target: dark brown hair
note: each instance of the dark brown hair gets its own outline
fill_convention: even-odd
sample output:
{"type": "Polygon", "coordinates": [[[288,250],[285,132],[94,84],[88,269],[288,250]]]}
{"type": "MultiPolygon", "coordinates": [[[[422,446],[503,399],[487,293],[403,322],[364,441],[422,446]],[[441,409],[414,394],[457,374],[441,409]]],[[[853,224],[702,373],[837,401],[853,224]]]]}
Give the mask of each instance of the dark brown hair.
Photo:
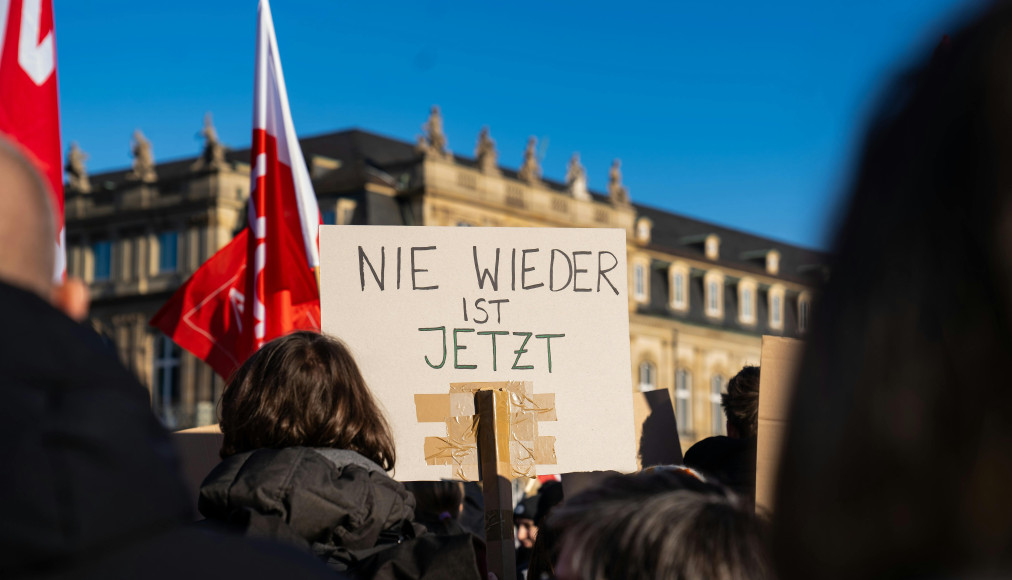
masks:
{"type": "Polygon", "coordinates": [[[721,404],[728,422],[736,429],[740,438],[748,438],[756,436],[757,432],[760,370],[758,366],[745,366],[728,382],[727,393],[721,395],[721,404]]]}
{"type": "Polygon", "coordinates": [[[221,429],[225,437],[220,454],[223,458],[242,452],[263,448],[281,448],[294,446],[339,448],[358,452],[388,470],[394,467],[395,454],[389,427],[373,398],[352,356],[345,345],[335,338],[313,332],[299,331],[269,342],[247,360],[228,381],[221,400],[221,429]]]}
{"type": "Polygon", "coordinates": [[[555,569],[560,579],[571,580],[680,578],[686,580],[772,579],[765,522],[755,515],[749,502],[718,485],[702,482],[687,472],[668,470],[646,474],[619,476],[575,497],[571,503],[561,505],[548,519],[558,536],[555,543],[560,549],[555,569]]]}

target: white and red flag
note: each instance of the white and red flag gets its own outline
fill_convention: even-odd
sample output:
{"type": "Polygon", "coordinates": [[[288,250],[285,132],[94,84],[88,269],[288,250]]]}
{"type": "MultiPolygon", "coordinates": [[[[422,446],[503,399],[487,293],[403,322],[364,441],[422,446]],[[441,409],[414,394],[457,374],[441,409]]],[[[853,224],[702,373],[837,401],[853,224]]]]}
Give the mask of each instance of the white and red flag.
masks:
{"type": "Polygon", "coordinates": [[[53,241],[57,253],[55,279],[62,279],[65,271],[63,173],[58,100],[55,35],[53,21],[52,0],[0,0],[0,131],[17,144],[47,179],[52,196],[56,223],[57,239],[53,241]]]}
{"type": "Polygon", "coordinates": [[[218,374],[225,378],[267,341],[297,329],[320,330],[319,294],[315,269],[319,266],[318,235],[320,220],[317,202],[293,125],[268,0],[261,0],[258,11],[252,144],[251,151],[251,186],[247,227],[194,273],[151,320],[151,324],[159,328],[181,346],[210,364],[218,374]]]}

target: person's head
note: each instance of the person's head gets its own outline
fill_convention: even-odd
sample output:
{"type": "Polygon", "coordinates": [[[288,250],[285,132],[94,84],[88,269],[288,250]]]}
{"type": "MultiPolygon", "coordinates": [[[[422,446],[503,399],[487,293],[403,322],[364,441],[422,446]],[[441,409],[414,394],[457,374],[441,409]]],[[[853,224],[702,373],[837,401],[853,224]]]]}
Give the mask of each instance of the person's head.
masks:
{"type": "Polygon", "coordinates": [[[0,135],[0,280],[36,294],[77,320],[82,320],[87,314],[87,289],[81,281],[72,279],[60,284],[55,281],[55,259],[56,227],[49,188],[44,178],[16,146],[0,135]]]}
{"type": "Polygon", "coordinates": [[[464,505],[464,491],[463,484],[458,481],[419,481],[406,483],[406,487],[412,492],[416,501],[415,514],[417,519],[421,521],[438,521],[455,520],[459,517],[464,505]]]}
{"type": "Polygon", "coordinates": [[[783,578],[819,578],[1004,576],[1012,569],[1012,399],[1006,366],[1012,358],[1012,124],[1012,5],[994,2],[983,17],[951,36],[947,46],[925,47],[920,63],[885,95],[864,142],[846,216],[836,239],[831,277],[821,297],[797,381],[775,499],[779,572],[783,578]]]}
{"type": "Polygon", "coordinates": [[[538,533],[538,528],[535,522],[537,513],[538,495],[526,497],[519,502],[515,508],[513,517],[517,540],[523,548],[532,549],[538,533]]]}
{"type": "Polygon", "coordinates": [[[335,338],[314,332],[298,331],[267,343],[247,360],[230,378],[222,395],[220,427],[224,435],[221,457],[261,448],[281,448],[294,446],[339,448],[358,452],[388,470],[394,467],[395,453],[389,428],[347,347],[335,338]]]}
{"type": "Polygon", "coordinates": [[[727,392],[721,395],[721,406],[725,412],[728,436],[741,439],[755,437],[757,433],[758,418],[760,369],[756,366],[745,366],[728,383],[727,392]]]}
{"type": "Polygon", "coordinates": [[[771,577],[768,559],[764,523],[753,513],[750,503],[716,485],[690,481],[682,474],[657,472],[652,474],[623,476],[604,482],[603,489],[593,490],[590,497],[577,497],[559,507],[549,519],[549,526],[558,533],[559,554],[555,570],[559,580],[571,580],[680,578],[686,580],[764,579],[771,577]]]}
{"type": "Polygon", "coordinates": [[[549,480],[542,484],[538,491],[537,498],[537,508],[534,517],[534,524],[540,527],[555,507],[563,501],[563,487],[560,482],[549,480]]]}

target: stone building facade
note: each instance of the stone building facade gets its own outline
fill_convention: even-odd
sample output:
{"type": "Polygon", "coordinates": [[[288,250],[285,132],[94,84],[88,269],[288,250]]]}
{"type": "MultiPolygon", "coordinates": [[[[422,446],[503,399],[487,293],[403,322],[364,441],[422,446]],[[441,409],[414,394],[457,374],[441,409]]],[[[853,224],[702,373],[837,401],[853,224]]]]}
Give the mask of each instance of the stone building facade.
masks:
{"type": "MultiPolygon", "coordinates": [[[[826,274],[819,253],[631,202],[617,159],[610,170],[607,193],[587,191],[586,173],[575,154],[570,161],[565,184],[542,178],[532,139],[519,170],[502,167],[487,128],[481,131],[473,158],[448,151],[438,108],[434,107],[424,133],[414,145],[356,129],[301,139],[325,223],[382,225],[604,227],[625,229],[628,241],[631,377],[635,390],[669,389],[674,403],[684,448],[699,439],[724,430],[718,398],[728,379],[746,364],[759,364],[760,335],[804,336],[813,294],[826,274]]],[[[116,346],[122,359],[150,389],[154,408],[170,428],[181,428],[213,422],[223,382],[203,362],[182,351],[147,322],[182,282],[244,226],[249,184],[248,150],[225,151],[208,120],[205,126],[205,150],[195,158],[156,164],[142,135],[135,135],[133,168],[88,177],[77,149],[75,164],[68,164],[66,215],[69,273],[87,280],[92,292],[92,324],[116,346]]]]}

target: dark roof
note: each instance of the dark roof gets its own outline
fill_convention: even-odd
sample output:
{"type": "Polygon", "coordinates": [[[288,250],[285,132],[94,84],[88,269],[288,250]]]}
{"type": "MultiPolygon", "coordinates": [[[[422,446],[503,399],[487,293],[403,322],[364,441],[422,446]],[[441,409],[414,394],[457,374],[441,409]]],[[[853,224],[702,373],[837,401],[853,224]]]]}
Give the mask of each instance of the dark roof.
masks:
{"type": "MultiPolygon", "coordinates": [[[[349,176],[349,169],[363,171],[362,165],[382,167],[413,162],[418,158],[413,146],[399,140],[355,129],[299,138],[307,164],[315,154],[342,161],[341,167],[331,173],[349,176]]],[[[192,175],[192,166],[197,159],[195,155],[185,158],[156,163],[156,171],[159,181],[171,181],[192,175]]],[[[117,187],[127,182],[126,175],[130,172],[128,168],[90,175],[91,180],[96,189],[103,189],[103,184],[108,182],[117,187]]],[[[239,149],[231,149],[226,152],[226,160],[233,163],[250,163],[250,147],[239,149]]]]}
{"type": "MultiPolygon", "coordinates": [[[[761,274],[766,273],[762,255],[763,250],[776,249],[781,254],[779,278],[806,284],[819,284],[822,280],[821,266],[828,257],[823,253],[681,215],[647,205],[633,204],[638,216],[649,218],[653,223],[650,248],[670,254],[705,260],[702,239],[710,233],[720,237],[720,257],[714,264],[761,274]]],[[[338,194],[362,191],[363,184],[372,183],[398,187],[394,175],[416,164],[419,158],[414,144],[354,128],[301,138],[300,143],[308,164],[315,154],[340,161],[341,165],[336,169],[314,177],[313,181],[319,193],[338,194]]],[[[156,169],[160,183],[184,178],[192,173],[193,157],[158,163],[156,169]]],[[[129,168],[92,175],[92,181],[96,190],[101,191],[105,182],[117,187],[125,182],[129,168]]],[[[373,212],[384,215],[383,223],[400,223],[393,200],[368,200],[373,212]]],[[[225,157],[230,162],[249,163],[250,148],[228,150],[225,157]]],[[[541,184],[550,189],[562,192],[567,191],[564,183],[544,178],[541,184]]],[[[476,167],[476,161],[470,157],[454,155],[454,161],[463,166],[476,167]]],[[[501,173],[508,178],[517,179],[517,170],[501,167],[501,173]]],[[[592,198],[600,202],[607,202],[609,197],[599,192],[590,191],[592,198]]]]}
{"type": "Polygon", "coordinates": [[[665,252],[692,258],[706,260],[702,241],[706,235],[715,234],[720,238],[719,258],[715,263],[762,274],[766,272],[764,259],[760,252],[775,249],[780,253],[779,278],[808,284],[821,282],[822,271],[818,268],[826,263],[826,255],[820,252],[752,234],[640,204],[634,204],[638,216],[650,219],[653,223],[650,247],[665,252]]]}

